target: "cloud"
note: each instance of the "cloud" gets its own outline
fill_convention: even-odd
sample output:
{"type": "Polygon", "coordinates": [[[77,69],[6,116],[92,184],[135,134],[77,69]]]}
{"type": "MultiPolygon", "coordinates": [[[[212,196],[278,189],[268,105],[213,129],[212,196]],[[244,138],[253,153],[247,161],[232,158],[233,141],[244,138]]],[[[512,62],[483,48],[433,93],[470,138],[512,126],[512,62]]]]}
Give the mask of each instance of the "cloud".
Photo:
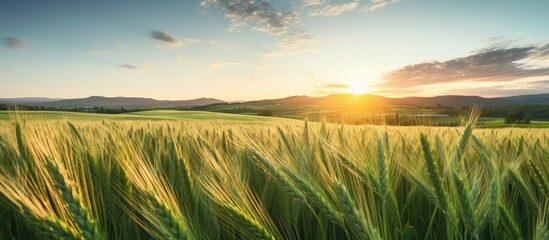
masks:
{"type": "Polygon", "coordinates": [[[346,84],[336,83],[328,83],[319,87],[323,88],[340,89],[348,89],[350,86],[346,84]]]}
{"type": "Polygon", "coordinates": [[[290,49],[297,51],[301,48],[314,43],[312,38],[307,31],[304,30],[301,24],[300,18],[298,13],[294,11],[283,11],[273,6],[269,0],[201,0],[202,7],[208,7],[212,6],[220,8],[224,14],[225,18],[230,21],[229,31],[233,31],[243,27],[256,31],[263,32],[272,36],[280,37],[277,46],[284,49],[284,51],[290,51],[290,49]]]}
{"type": "Polygon", "coordinates": [[[182,42],[169,34],[169,33],[158,31],[151,31],[150,33],[150,37],[154,39],[165,43],[172,46],[178,46],[182,44],[182,42]]]}
{"type": "Polygon", "coordinates": [[[21,48],[27,43],[23,40],[15,37],[6,37],[5,39],[4,37],[3,44],[6,46],[10,48],[17,49],[21,48]]]}
{"type": "Polygon", "coordinates": [[[118,65],[118,67],[133,70],[143,70],[147,69],[152,65],[148,62],[141,64],[122,64],[118,65]]]}
{"type": "Polygon", "coordinates": [[[371,12],[389,5],[395,3],[399,2],[401,0],[368,0],[366,4],[360,4],[365,0],[303,0],[303,4],[309,16],[324,16],[324,17],[341,15],[346,12],[354,10],[358,8],[362,5],[362,11],[367,12],[371,12]]]}
{"type": "Polygon", "coordinates": [[[91,49],[87,51],[88,54],[94,56],[110,55],[112,52],[112,50],[110,49],[91,49]]]}
{"type": "Polygon", "coordinates": [[[299,18],[297,12],[287,12],[281,11],[276,8],[267,0],[201,0],[201,4],[203,7],[214,6],[220,7],[223,11],[225,16],[231,23],[230,30],[234,30],[244,26],[248,26],[255,30],[265,32],[271,35],[279,36],[287,33],[291,27],[299,26],[300,24],[299,18]]]}
{"type": "Polygon", "coordinates": [[[316,43],[316,40],[313,39],[308,32],[302,31],[298,32],[296,32],[287,34],[278,42],[277,46],[283,49],[296,49],[296,48],[316,43]]]}
{"type": "Polygon", "coordinates": [[[239,67],[249,67],[253,66],[253,64],[245,62],[229,61],[225,61],[218,59],[214,59],[210,65],[210,67],[214,69],[218,69],[226,67],[234,66],[239,67]]]}
{"type": "Polygon", "coordinates": [[[196,44],[201,43],[201,40],[196,38],[186,38],[182,39],[182,42],[190,44],[196,44]]]}
{"type": "Polygon", "coordinates": [[[549,80],[538,80],[536,81],[525,82],[523,81],[518,81],[510,84],[490,86],[491,87],[485,87],[470,89],[472,88],[465,88],[451,89],[444,92],[444,94],[461,95],[465,94],[468,95],[478,95],[486,97],[492,97],[511,96],[520,95],[543,94],[549,92],[549,80]]]}
{"type": "Polygon", "coordinates": [[[399,2],[401,0],[370,0],[368,5],[363,8],[362,10],[365,12],[371,12],[395,3],[399,2]]]}
{"type": "Polygon", "coordinates": [[[385,81],[381,86],[388,87],[408,87],[452,82],[469,81],[485,82],[506,81],[512,81],[522,78],[549,75],[549,54],[549,43],[523,46],[518,47],[502,46],[490,47],[465,57],[450,60],[442,62],[437,61],[427,62],[405,66],[404,68],[399,69],[386,73],[383,77],[385,81]]]}
{"type": "Polygon", "coordinates": [[[336,16],[349,11],[356,9],[359,5],[360,0],[342,1],[344,2],[339,1],[335,1],[331,0],[332,1],[316,0],[304,0],[304,4],[308,11],[308,16],[336,16]]]}
{"type": "Polygon", "coordinates": [[[315,50],[307,49],[290,49],[286,50],[281,50],[267,51],[261,54],[260,55],[260,56],[267,57],[283,57],[292,56],[304,53],[309,53],[316,52],[315,50]]]}

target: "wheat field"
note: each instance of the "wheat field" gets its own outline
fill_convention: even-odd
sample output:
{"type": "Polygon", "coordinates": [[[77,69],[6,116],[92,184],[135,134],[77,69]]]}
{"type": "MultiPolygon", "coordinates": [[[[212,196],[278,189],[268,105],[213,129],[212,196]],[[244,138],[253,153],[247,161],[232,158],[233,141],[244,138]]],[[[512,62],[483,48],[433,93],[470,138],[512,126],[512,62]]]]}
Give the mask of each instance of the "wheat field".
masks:
{"type": "Polygon", "coordinates": [[[7,239],[549,239],[549,129],[474,129],[474,120],[459,128],[417,127],[353,126],[279,120],[266,123],[243,123],[216,121],[137,121],[37,120],[21,118],[0,122],[0,236],[7,239]]]}

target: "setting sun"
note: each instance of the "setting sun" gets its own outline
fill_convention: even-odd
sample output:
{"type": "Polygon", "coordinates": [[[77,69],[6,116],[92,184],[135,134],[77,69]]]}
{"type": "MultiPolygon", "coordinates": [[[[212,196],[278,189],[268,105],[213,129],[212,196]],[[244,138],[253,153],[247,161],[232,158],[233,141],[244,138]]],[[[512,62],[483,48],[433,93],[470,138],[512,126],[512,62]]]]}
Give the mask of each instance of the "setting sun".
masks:
{"type": "Polygon", "coordinates": [[[347,90],[348,93],[357,94],[365,94],[366,92],[366,86],[363,84],[350,84],[347,90]]]}

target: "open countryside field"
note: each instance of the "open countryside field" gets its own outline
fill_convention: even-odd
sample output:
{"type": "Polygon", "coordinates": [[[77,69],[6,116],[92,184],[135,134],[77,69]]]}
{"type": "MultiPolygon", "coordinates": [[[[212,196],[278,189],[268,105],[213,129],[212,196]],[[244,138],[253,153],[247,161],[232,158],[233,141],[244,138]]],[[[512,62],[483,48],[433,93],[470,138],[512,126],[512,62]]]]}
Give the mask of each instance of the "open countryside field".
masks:
{"type": "Polygon", "coordinates": [[[60,116],[53,113],[41,112],[20,115],[28,118],[0,122],[0,235],[23,239],[369,239],[545,239],[549,236],[549,129],[476,129],[471,125],[456,128],[430,127],[359,126],[312,123],[290,120],[270,121],[260,117],[193,112],[151,111],[134,114],[106,115],[70,113],[60,116]],[[196,121],[210,119],[223,121],[196,121]]]}
{"type": "Polygon", "coordinates": [[[18,117],[34,119],[51,120],[217,120],[243,122],[268,122],[279,119],[277,118],[269,118],[256,116],[242,115],[196,111],[159,110],[151,110],[149,111],[136,112],[119,114],[109,114],[87,113],[75,112],[53,111],[0,111],[0,120],[7,120],[18,117]]]}

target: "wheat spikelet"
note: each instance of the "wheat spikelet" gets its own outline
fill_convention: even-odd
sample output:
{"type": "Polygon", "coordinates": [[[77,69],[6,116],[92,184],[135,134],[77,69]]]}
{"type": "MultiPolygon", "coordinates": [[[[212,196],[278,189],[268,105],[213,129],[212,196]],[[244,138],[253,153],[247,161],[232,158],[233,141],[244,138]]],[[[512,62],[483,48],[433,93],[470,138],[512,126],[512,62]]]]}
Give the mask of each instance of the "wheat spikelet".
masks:
{"type": "Polygon", "coordinates": [[[530,206],[537,208],[538,204],[537,200],[534,196],[532,192],[527,186],[525,182],[522,177],[518,174],[516,169],[509,168],[508,173],[508,178],[509,176],[511,182],[530,206]]]}
{"type": "Polygon", "coordinates": [[[231,217],[233,221],[246,230],[243,234],[249,235],[254,239],[258,239],[271,240],[275,239],[271,233],[266,228],[249,216],[242,211],[235,207],[228,204],[221,204],[220,207],[231,217]]]}
{"type": "Polygon", "coordinates": [[[532,163],[531,159],[530,161],[527,161],[527,164],[529,168],[532,172],[534,177],[535,182],[539,189],[543,192],[546,197],[549,197],[549,182],[544,176],[536,165],[532,163]]]}
{"type": "MultiPolygon", "coordinates": [[[[400,221],[399,210],[397,204],[396,199],[392,191],[389,183],[389,179],[387,163],[384,145],[380,139],[377,140],[377,158],[379,185],[379,189],[383,202],[384,211],[389,211],[393,219],[389,220],[389,216],[386,216],[387,220],[391,221],[395,224],[400,225],[400,221]]],[[[385,145],[386,147],[388,144],[387,135],[385,135],[385,145]]]]}
{"type": "Polygon", "coordinates": [[[25,144],[23,134],[21,129],[21,125],[17,122],[15,126],[16,132],[16,137],[18,149],[22,159],[27,161],[30,160],[30,155],[27,147],[25,144]]]}
{"type": "Polygon", "coordinates": [[[254,150],[253,155],[254,159],[256,159],[263,170],[266,173],[277,181],[292,198],[294,201],[304,203],[308,205],[305,195],[283,174],[281,170],[277,169],[265,156],[254,150]]]}
{"type": "Polygon", "coordinates": [[[152,192],[148,192],[143,195],[150,203],[154,209],[153,209],[159,218],[162,224],[159,228],[164,230],[163,232],[167,238],[172,239],[189,239],[188,235],[189,235],[184,226],[182,221],[177,217],[175,213],[171,210],[164,204],[162,204],[152,192]]]}
{"type": "Polygon", "coordinates": [[[364,221],[365,219],[363,215],[358,211],[356,206],[349,193],[343,184],[336,181],[335,180],[333,184],[337,196],[342,206],[343,212],[345,216],[349,223],[350,227],[355,235],[356,239],[381,239],[377,233],[377,231],[368,231],[367,225],[364,221]]]}
{"type": "Polygon", "coordinates": [[[499,213],[502,218],[503,223],[505,227],[512,236],[512,239],[522,239],[521,236],[520,231],[518,226],[507,209],[503,204],[504,203],[500,203],[498,206],[499,213]]]}
{"type": "Polygon", "coordinates": [[[499,212],[498,208],[500,184],[497,177],[493,177],[493,178],[490,183],[489,187],[490,187],[489,191],[487,209],[487,213],[484,217],[491,219],[491,224],[496,227],[499,220],[499,212]]]}
{"type": "Polygon", "coordinates": [[[464,133],[463,133],[458,146],[455,154],[454,161],[455,163],[460,162],[469,144],[469,141],[472,135],[473,129],[472,124],[468,123],[465,128],[464,133]]]}
{"type": "Polygon", "coordinates": [[[19,202],[20,210],[21,215],[27,219],[29,223],[37,229],[39,233],[45,237],[51,238],[52,237],[59,239],[82,239],[82,235],[62,220],[48,216],[40,216],[32,211],[28,206],[24,204],[22,200],[15,200],[19,202]]]}
{"type": "Polygon", "coordinates": [[[291,171],[286,169],[286,173],[292,181],[296,182],[307,198],[308,202],[309,201],[319,209],[321,213],[329,218],[336,223],[342,223],[342,214],[335,210],[331,203],[330,203],[318,192],[312,186],[299,176],[291,171]]]}
{"type": "Polygon", "coordinates": [[[429,142],[424,134],[420,134],[420,139],[428,173],[430,181],[434,188],[437,200],[437,202],[440,206],[443,211],[448,211],[449,208],[448,203],[447,195],[443,187],[442,181],[441,177],[439,173],[438,165],[433,157],[430,147],[429,142]]]}
{"type": "Polygon", "coordinates": [[[82,239],[83,236],[81,236],[73,229],[65,223],[58,219],[46,218],[44,218],[39,220],[43,225],[44,230],[46,230],[49,234],[53,234],[56,238],[61,239],[82,239]]]}
{"type": "Polygon", "coordinates": [[[102,233],[100,232],[96,222],[91,219],[87,209],[83,207],[80,201],[74,194],[71,186],[66,182],[65,178],[61,172],[56,164],[50,161],[47,166],[51,173],[55,181],[55,185],[61,193],[63,198],[68,205],[68,209],[72,214],[77,224],[82,232],[83,237],[86,239],[96,239],[94,240],[102,239],[106,239],[102,233]]]}
{"type": "Polygon", "coordinates": [[[465,225],[469,232],[476,235],[477,225],[477,217],[474,211],[472,201],[468,192],[468,188],[462,178],[460,178],[458,174],[454,172],[453,176],[454,182],[458,196],[461,212],[463,216],[463,220],[465,225]]]}

